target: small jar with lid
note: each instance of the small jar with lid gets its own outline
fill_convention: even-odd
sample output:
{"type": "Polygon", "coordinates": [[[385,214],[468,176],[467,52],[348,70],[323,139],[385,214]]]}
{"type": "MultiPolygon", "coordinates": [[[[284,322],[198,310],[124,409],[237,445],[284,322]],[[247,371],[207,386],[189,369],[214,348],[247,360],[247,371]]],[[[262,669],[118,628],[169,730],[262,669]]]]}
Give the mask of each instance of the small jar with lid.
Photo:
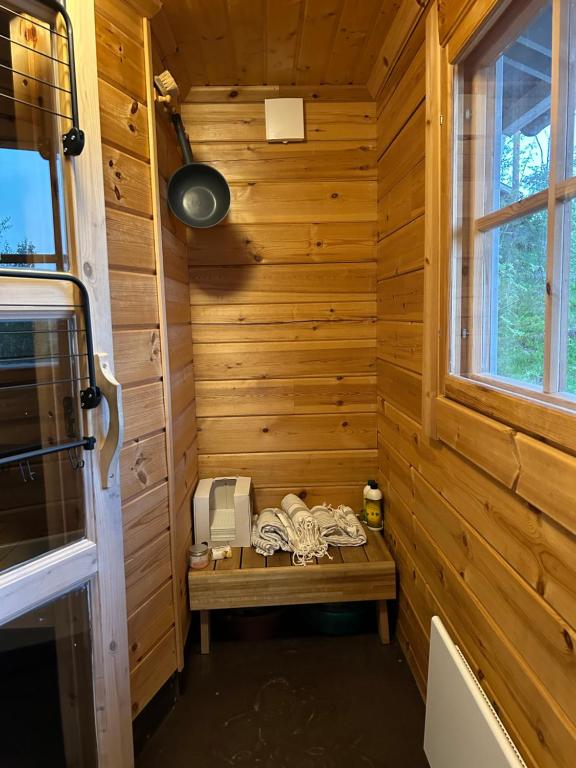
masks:
{"type": "Polygon", "coordinates": [[[204,541],[203,543],[191,546],[189,550],[189,564],[191,569],[202,569],[207,567],[210,561],[210,548],[204,541]]]}

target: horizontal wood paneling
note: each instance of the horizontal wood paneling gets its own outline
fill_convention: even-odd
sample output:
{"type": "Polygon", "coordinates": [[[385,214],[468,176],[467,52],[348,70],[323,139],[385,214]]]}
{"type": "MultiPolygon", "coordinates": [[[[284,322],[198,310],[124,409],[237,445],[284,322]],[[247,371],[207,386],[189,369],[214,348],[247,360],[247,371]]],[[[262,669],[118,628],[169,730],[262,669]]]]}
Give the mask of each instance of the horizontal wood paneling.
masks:
{"type": "MultiPolygon", "coordinates": [[[[215,165],[231,180],[232,210],[221,227],[189,233],[191,326],[198,421],[199,476],[246,474],[254,478],[257,508],[289,487],[305,493],[313,485],[318,495],[336,504],[357,496],[354,484],[361,486],[376,461],[375,391],[376,339],[376,202],[375,105],[370,102],[306,101],[306,142],[301,144],[266,144],[263,103],[226,103],[216,94],[217,103],[209,103],[210,88],[182,108],[197,158],[215,165]]],[[[175,346],[183,360],[185,337],[180,334],[175,346]]]]}
{"type": "Polygon", "coordinates": [[[374,417],[370,414],[320,415],[293,415],[221,417],[201,418],[198,422],[198,439],[200,453],[232,453],[289,451],[365,449],[376,447],[376,435],[374,429],[374,417]]]}
{"type": "Polygon", "coordinates": [[[378,256],[377,271],[378,280],[424,268],[424,215],[420,216],[409,222],[404,226],[379,241],[377,251],[378,256]]]}
{"type": "Polygon", "coordinates": [[[229,182],[239,182],[266,181],[272,177],[277,180],[308,179],[312,180],[349,179],[376,179],[376,167],[375,142],[368,140],[334,141],[329,142],[312,140],[301,143],[286,144],[279,152],[278,145],[265,142],[212,144],[199,146],[194,153],[196,161],[207,160],[225,176],[229,182]]]}
{"type": "Polygon", "coordinates": [[[141,548],[155,539],[165,531],[169,530],[170,525],[168,505],[168,485],[164,482],[137,498],[123,505],[124,537],[124,546],[125,556],[129,557],[141,548]]]}
{"type": "Polygon", "coordinates": [[[371,340],[352,341],[300,342],[264,342],[256,344],[197,344],[194,348],[195,371],[197,380],[265,379],[293,377],[343,376],[353,374],[364,375],[375,370],[376,342],[371,340]]]}
{"type": "Polygon", "coordinates": [[[155,276],[151,275],[113,270],[110,273],[110,287],[112,307],[112,320],[114,326],[133,326],[137,325],[146,326],[155,326],[159,323],[158,301],[155,276]]]}
{"type": "MultiPolygon", "coordinates": [[[[174,606],[179,647],[184,648],[190,621],[186,588],[188,565],[188,549],[191,542],[191,497],[198,481],[198,450],[195,405],[194,371],[191,327],[190,282],[186,230],[177,224],[167,206],[161,205],[161,231],[166,321],[167,358],[166,363],[169,376],[167,402],[170,424],[168,436],[170,443],[169,458],[173,483],[171,529],[174,599],[174,606]]],[[[158,171],[161,178],[168,179],[181,163],[179,153],[174,151],[174,133],[166,112],[158,106],[155,113],[156,136],[162,136],[165,151],[158,155],[158,171]]],[[[159,194],[162,199],[166,193],[165,187],[160,185],[159,194]]]]}
{"type": "Polygon", "coordinates": [[[129,650],[132,669],[139,664],[154,646],[173,626],[174,612],[172,585],[168,582],[149,598],[130,618],[128,623],[129,650]]]}
{"type": "Polygon", "coordinates": [[[151,191],[149,166],[144,162],[122,151],[103,144],[103,166],[105,202],[113,207],[119,207],[148,216],[152,215],[151,191]]]}
{"type": "Polygon", "coordinates": [[[124,389],[123,396],[124,428],[124,441],[128,442],[140,436],[160,430],[165,427],[165,421],[163,389],[161,383],[155,383],[132,387],[124,389]]]}
{"type": "Polygon", "coordinates": [[[122,448],[120,461],[122,496],[123,500],[130,498],[154,485],[167,477],[167,469],[165,439],[163,433],[147,438],[138,440],[127,444],[122,448]]]}
{"type": "Polygon", "coordinates": [[[211,104],[224,103],[234,104],[260,102],[267,98],[302,98],[319,102],[331,101],[342,102],[358,101],[363,102],[371,101],[371,95],[365,86],[357,85],[329,85],[325,84],[297,85],[286,85],[226,86],[192,86],[187,92],[185,97],[187,103],[207,103],[211,104]]]}
{"type": "Polygon", "coordinates": [[[177,666],[175,629],[171,629],[134,668],[131,675],[132,717],[137,716],[169,677],[177,666]]]}
{"type": "Polygon", "coordinates": [[[131,556],[127,558],[125,564],[127,599],[127,611],[129,617],[141,606],[144,601],[165,583],[172,578],[172,570],[171,566],[169,532],[165,532],[131,556]]]}
{"type": "Polygon", "coordinates": [[[383,320],[379,322],[377,334],[378,342],[377,354],[381,358],[397,365],[418,373],[422,373],[422,324],[411,322],[392,322],[383,320]]]}
{"type": "Polygon", "coordinates": [[[218,253],[218,265],[261,264],[330,264],[340,262],[370,262],[374,260],[374,242],[376,235],[376,222],[321,223],[238,224],[233,227],[222,226],[209,230],[197,230],[190,234],[191,249],[189,255],[191,264],[212,266],[214,262],[214,252],[218,253]]]}
{"type": "Polygon", "coordinates": [[[114,337],[116,370],[116,374],[125,385],[150,379],[158,379],[162,376],[160,335],[157,329],[146,329],[142,330],[117,330],[114,337]]]}
{"type": "Polygon", "coordinates": [[[383,320],[400,321],[422,321],[423,303],[423,271],[419,270],[411,273],[388,278],[380,283],[378,289],[378,317],[383,320]]]}
{"type": "MultiPolygon", "coordinates": [[[[569,768],[576,739],[576,708],[569,694],[576,675],[574,652],[576,628],[575,529],[572,498],[576,479],[576,459],[517,430],[512,409],[506,413],[506,400],[492,419],[476,411],[483,392],[464,406],[444,397],[436,402],[437,441],[426,440],[419,423],[421,409],[422,267],[424,263],[423,190],[424,161],[422,107],[412,103],[402,110],[402,95],[408,101],[424,93],[421,63],[407,53],[399,63],[393,92],[382,99],[378,142],[382,151],[379,170],[378,322],[378,439],[379,473],[386,490],[385,533],[399,570],[400,588],[398,637],[417,680],[424,689],[430,616],[439,615],[480,681],[530,768],[569,768]]],[[[444,35],[448,35],[460,12],[444,19],[444,35]]],[[[419,38],[405,50],[421,50],[419,38]]]]}
{"type": "Polygon", "coordinates": [[[345,504],[358,512],[362,507],[362,488],[356,483],[347,485],[339,485],[333,484],[329,486],[301,485],[297,486],[293,484],[282,487],[259,487],[255,489],[255,501],[257,509],[263,509],[269,507],[278,507],[284,496],[290,493],[294,493],[304,500],[309,507],[316,505],[329,503],[334,505],[345,504]]]}
{"type": "Polygon", "coordinates": [[[240,342],[268,340],[288,341],[331,340],[347,337],[356,339],[365,338],[374,338],[374,327],[376,320],[376,305],[372,302],[355,301],[351,302],[334,301],[330,303],[251,304],[233,305],[196,305],[192,307],[192,335],[196,343],[217,342],[240,342]]]}
{"type": "Polygon", "coordinates": [[[99,80],[100,113],[102,140],[108,144],[148,160],[150,149],[149,144],[147,107],[122,91],[103,80],[99,80]]]}
{"type": "MultiPolygon", "coordinates": [[[[188,104],[182,106],[182,117],[192,143],[266,141],[264,107],[263,103],[238,106],[234,104],[188,104]]],[[[338,141],[352,139],[376,141],[375,106],[373,102],[350,102],[326,103],[305,101],[305,117],[306,135],[309,140],[338,141]]],[[[277,154],[282,154],[281,148],[276,144],[277,154]]],[[[294,150],[288,149],[288,156],[294,150]]],[[[211,157],[218,157],[215,152],[211,157]]]]}
{"type": "Polygon", "coordinates": [[[224,381],[196,381],[196,391],[198,399],[197,414],[201,416],[252,415],[321,413],[372,412],[376,411],[376,376],[363,376],[262,380],[255,379],[224,381]]]}
{"type": "Polygon", "coordinates": [[[297,266],[282,265],[245,267],[192,267],[190,273],[190,298],[192,305],[235,304],[258,304],[267,303],[278,304],[297,300],[298,304],[308,302],[329,302],[336,299],[343,301],[361,301],[375,292],[376,278],[375,263],[365,263],[352,265],[344,264],[297,266]]]}
{"type": "Polygon", "coordinates": [[[379,359],[377,364],[378,380],[378,394],[386,400],[392,403],[418,422],[421,418],[421,397],[422,381],[421,376],[382,359],[379,359]]]}
{"type": "Polygon", "coordinates": [[[145,104],[144,59],[141,25],[135,17],[130,24],[130,33],[122,28],[124,20],[120,21],[118,17],[123,11],[110,11],[110,15],[104,15],[97,4],[96,25],[96,43],[97,49],[98,71],[100,78],[112,83],[122,91],[145,104]],[[139,28],[135,38],[134,33],[135,28],[139,28]]]}
{"type": "Polygon", "coordinates": [[[425,98],[425,46],[422,45],[412,60],[402,80],[401,86],[393,90],[387,102],[385,115],[381,111],[378,118],[377,152],[379,157],[383,154],[398,135],[408,120],[425,98]]]}
{"type": "Polygon", "coordinates": [[[405,226],[424,214],[424,177],[425,165],[423,160],[411,170],[396,186],[379,196],[378,209],[378,225],[381,236],[386,236],[405,226]]]}
{"type": "Polygon", "coordinates": [[[108,207],[106,211],[106,220],[109,266],[113,269],[130,269],[153,273],[155,269],[155,258],[152,221],[126,212],[108,207]]]}
{"type": "Polygon", "coordinates": [[[174,637],[175,611],[172,595],[173,574],[172,570],[165,404],[163,394],[162,348],[160,326],[162,319],[157,278],[158,255],[154,235],[151,168],[149,160],[156,153],[150,136],[142,16],[135,6],[103,0],[96,0],[97,49],[102,145],[102,163],[105,193],[109,275],[112,302],[115,372],[123,387],[123,406],[125,421],[125,443],[120,454],[120,470],[124,532],[124,541],[133,715],[137,714],[177,667],[174,637]]]}
{"type": "Polygon", "coordinates": [[[377,462],[377,452],[373,450],[352,450],[348,451],[331,451],[271,453],[199,455],[200,476],[211,477],[219,474],[228,475],[246,475],[251,476],[257,488],[275,486],[296,488],[302,485],[324,485],[328,487],[326,493],[330,494],[330,487],[345,484],[360,484],[360,478],[373,476],[377,462]]]}
{"type": "Polygon", "coordinates": [[[424,155],[425,104],[423,100],[390,145],[378,159],[378,176],[380,193],[384,193],[392,188],[413,168],[417,165],[424,155]]]}
{"type": "Polygon", "coordinates": [[[369,222],[373,220],[373,204],[376,193],[376,181],[340,181],[330,182],[326,181],[287,182],[263,181],[231,184],[231,209],[227,220],[231,223],[265,223],[284,222],[288,223],[338,222],[346,221],[355,222],[369,222]]]}

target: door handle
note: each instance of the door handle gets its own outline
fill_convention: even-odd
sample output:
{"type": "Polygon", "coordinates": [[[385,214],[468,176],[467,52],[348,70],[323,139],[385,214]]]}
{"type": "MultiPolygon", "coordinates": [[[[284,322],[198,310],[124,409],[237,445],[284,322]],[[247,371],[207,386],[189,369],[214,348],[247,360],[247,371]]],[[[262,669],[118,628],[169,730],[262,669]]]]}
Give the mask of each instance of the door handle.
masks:
{"type": "Polygon", "coordinates": [[[96,377],[98,386],[102,395],[108,403],[109,417],[109,423],[106,435],[99,446],[101,481],[103,489],[109,488],[112,481],[113,481],[119,465],[119,456],[123,441],[124,427],[121,392],[121,385],[114,376],[104,354],[96,353],[94,357],[96,362],[96,377]]]}

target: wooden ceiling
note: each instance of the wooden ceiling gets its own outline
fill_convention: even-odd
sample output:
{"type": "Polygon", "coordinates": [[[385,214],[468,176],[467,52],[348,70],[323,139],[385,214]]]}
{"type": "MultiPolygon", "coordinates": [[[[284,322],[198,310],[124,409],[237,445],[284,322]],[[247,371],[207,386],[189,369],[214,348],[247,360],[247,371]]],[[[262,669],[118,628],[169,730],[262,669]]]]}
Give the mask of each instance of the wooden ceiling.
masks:
{"type": "Polygon", "coordinates": [[[187,86],[224,85],[321,85],[366,84],[380,49],[403,0],[164,0],[162,10],[153,18],[153,29],[165,55],[165,64],[185,78],[187,86]]]}

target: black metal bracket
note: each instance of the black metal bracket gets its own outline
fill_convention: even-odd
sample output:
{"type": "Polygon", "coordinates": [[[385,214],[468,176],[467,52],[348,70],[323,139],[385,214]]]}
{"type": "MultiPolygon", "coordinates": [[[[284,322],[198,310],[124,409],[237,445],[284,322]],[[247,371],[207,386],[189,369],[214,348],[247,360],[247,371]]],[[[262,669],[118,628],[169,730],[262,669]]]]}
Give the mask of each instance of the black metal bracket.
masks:
{"type": "Polygon", "coordinates": [[[71,20],[67,11],[63,4],[58,0],[41,0],[42,4],[62,15],[65,23],[68,43],[68,57],[70,76],[70,89],[72,120],[73,124],[72,128],[62,136],[63,146],[63,151],[65,156],[77,156],[81,154],[85,144],[85,137],[84,133],[79,126],[79,120],[76,73],[73,32],[71,20]]]}
{"type": "Polygon", "coordinates": [[[93,409],[101,403],[101,393],[96,381],[90,303],[89,295],[86,287],[82,281],[74,275],[63,272],[51,272],[43,270],[27,269],[0,269],[0,277],[48,280],[59,280],[73,283],[80,291],[82,298],[82,306],[86,339],[87,361],[89,385],[86,389],[81,390],[81,407],[86,410],[93,409]]]}
{"type": "MultiPolygon", "coordinates": [[[[79,440],[63,444],[52,445],[44,447],[36,447],[16,453],[9,452],[4,452],[0,453],[0,467],[10,464],[28,462],[32,459],[63,451],[71,452],[78,448],[84,448],[84,450],[94,450],[96,443],[95,437],[85,437],[79,440]]],[[[35,479],[31,476],[30,479],[35,479]]]]}

